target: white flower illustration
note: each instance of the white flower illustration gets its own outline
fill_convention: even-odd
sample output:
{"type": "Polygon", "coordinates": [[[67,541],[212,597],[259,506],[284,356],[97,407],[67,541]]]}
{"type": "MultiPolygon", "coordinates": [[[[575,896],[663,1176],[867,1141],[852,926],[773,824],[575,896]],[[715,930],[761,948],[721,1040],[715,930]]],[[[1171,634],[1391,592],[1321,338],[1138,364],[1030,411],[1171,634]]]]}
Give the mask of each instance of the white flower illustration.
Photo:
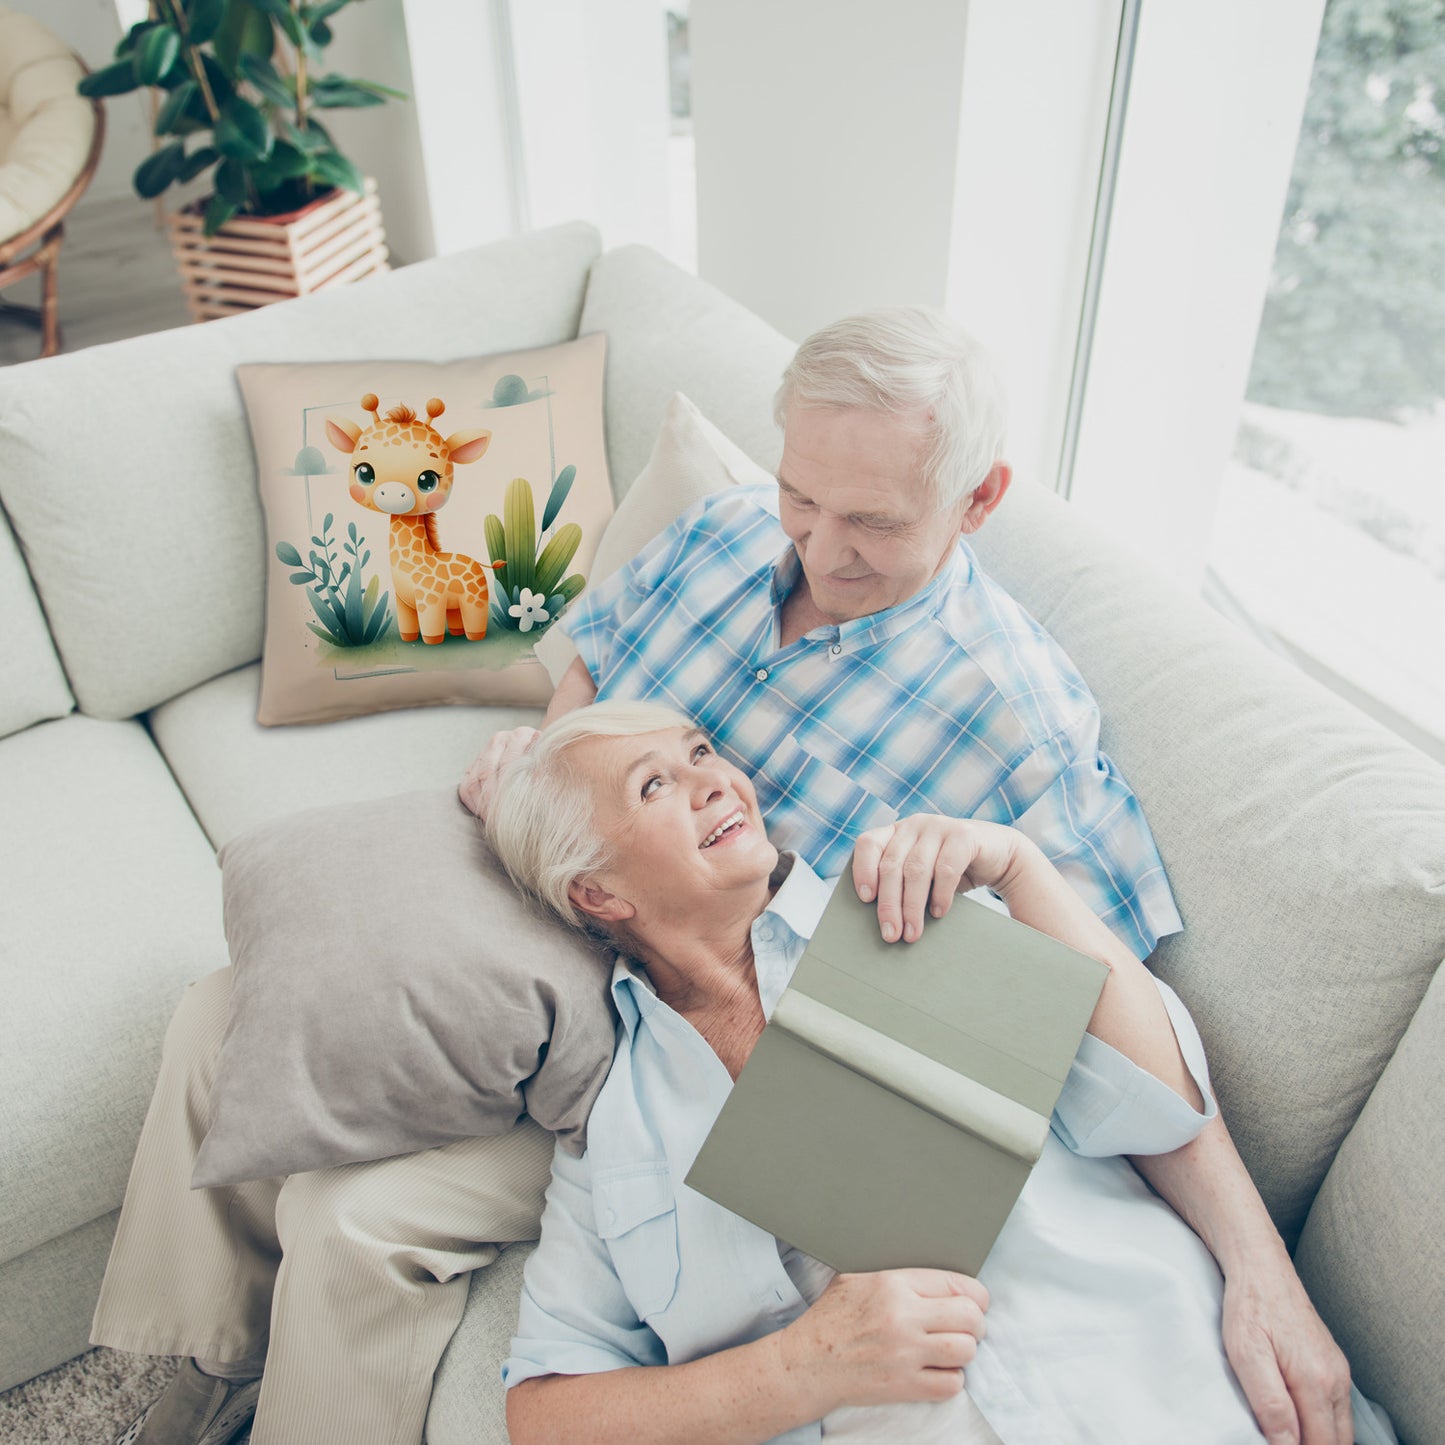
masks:
{"type": "Polygon", "coordinates": [[[545,596],[523,586],[520,595],[520,602],[509,607],[509,614],[519,619],[519,630],[523,632],[529,631],[533,626],[542,624],[550,620],[545,605],[545,596]]]}

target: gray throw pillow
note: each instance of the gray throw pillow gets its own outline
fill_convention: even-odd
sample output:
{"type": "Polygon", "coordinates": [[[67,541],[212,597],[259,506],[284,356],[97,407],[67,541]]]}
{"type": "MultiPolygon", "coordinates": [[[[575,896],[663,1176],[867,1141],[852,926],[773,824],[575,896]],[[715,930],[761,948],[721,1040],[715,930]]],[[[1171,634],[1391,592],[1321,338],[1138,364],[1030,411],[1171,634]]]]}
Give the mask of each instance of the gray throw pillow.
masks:
{"type": "Polygon", "coordinates": [[[210,1101],[210,1125],[193,1174],[192,1187],[214,1186],[387,1157],[510,1129],[524,1111],[580,1153],[588,1113],[611,1063],[616,1019],[610,1001],[611,958],[576,932],[523,903],[472,817],[449,789],[296,813],[248,831],[221,848],[225,927],[234,968],[231,1012],[210,1101]]]}

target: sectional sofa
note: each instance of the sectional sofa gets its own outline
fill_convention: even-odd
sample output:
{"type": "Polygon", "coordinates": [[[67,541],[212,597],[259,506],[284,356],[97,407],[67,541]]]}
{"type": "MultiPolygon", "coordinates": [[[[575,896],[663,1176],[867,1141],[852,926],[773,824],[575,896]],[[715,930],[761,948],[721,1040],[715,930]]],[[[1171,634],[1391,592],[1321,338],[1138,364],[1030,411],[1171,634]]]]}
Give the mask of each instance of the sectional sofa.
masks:
{"type": "MultiPolygon", "coordinates": [[[[419,708],[319,726],[267,729],[255,724],[265,547],[251,451],[232,368],[244,361],[457,357],[548,344],[598,329],[609,334],[606,411],[611,479],[620,496],[643,466],[669,397],[680,389],[764,467],[780,454],[770,399],[792,344],[744,309],[640,247],[602,253],[594,230],[579,223],[420,265],[349,288],[242,316],[0,371],[0,1273],[0,1389],[84,1351],[90,1315],[169,1015],[187,982],[227,962],[214,849],[257,822],[378,788],[355,760],[388,752],[385,793],[448,784],[491,731],[537,718],[525,709],[419,708]]],[[[1208,1047],[1223,1112],[1309,1288],[1350,1357],[1361,1387],[1388,1407],[1405,1441],[1445,1440],[1445,980],[1445,770],[1301,677],[1093,530],[1068,505],[1023,478],[977,539],[979,558],[1059,639],[1094,688],[1105,718],[1103,745],[1131,779],[1148,813],[1187,926],[1152,962],[1192,1006],[1208,1047]]],[[[467,1314],[440,1371],[427,1433],[435,1444],[505,1440],[497,1368],[512,1324],[524,1245],[475,1277],[467,1314]]]]}

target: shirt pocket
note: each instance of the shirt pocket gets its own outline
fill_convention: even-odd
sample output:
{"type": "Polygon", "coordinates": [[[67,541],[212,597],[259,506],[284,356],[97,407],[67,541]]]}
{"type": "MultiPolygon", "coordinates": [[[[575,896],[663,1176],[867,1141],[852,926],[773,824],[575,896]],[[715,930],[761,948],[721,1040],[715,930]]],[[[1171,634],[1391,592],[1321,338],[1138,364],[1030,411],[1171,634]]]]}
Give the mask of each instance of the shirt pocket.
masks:
{"type": "Polygon", "coordinates": [[[611,1169],[594,1179],[593,1194],[598,1235],[607,1245],[620,1282],[640,1319],[647,1320],[665,1310],[674,1301],[679,1277],[679,1256],[676,1199],[666,1162],[611,1169]]]}
{"type": "Polygon", "coordinates": [[[843,865],[831,856],[841,850],[843,863],[851,851],[852,840],[865,831],[897,821],[896,809],[805,748],[796,733],[786,736],[772,752],[760,771],[772,790],[768,820],[769,838],[780,848],[791,848],[804,856],[822,877],[837,873],[843,865]]]}

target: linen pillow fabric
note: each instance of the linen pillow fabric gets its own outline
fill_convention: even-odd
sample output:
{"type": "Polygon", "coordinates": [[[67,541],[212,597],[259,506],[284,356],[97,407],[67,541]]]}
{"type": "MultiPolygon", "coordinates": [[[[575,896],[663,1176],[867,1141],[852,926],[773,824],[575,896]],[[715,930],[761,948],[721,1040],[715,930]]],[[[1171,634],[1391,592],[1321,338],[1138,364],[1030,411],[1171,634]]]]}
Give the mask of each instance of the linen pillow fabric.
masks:
{"type": "Polygon", "coordinates": [[[606,340],[600,333],[556,346],[441,364],[398,362],[243,365],[236,369],[249,416],[266,527],[266,624],[258,721],[264,724],[316,722],[394,708],[448,702],[542,704],[552,689],[532,647],[588,582],[598,541],[612,512],[602,406],[606,340]]]}
{"type": "Polygon", "coordinates": [[[508,1130],[524,1111],[580,1153],[588,1113],[611,1063],[615,1024],[610,1002],[611,958],[579,933],[525,906],[457,795],[449,788],[303,812],[254,828],[222,847],[224,921],[234,970],[230,1015],[210,1099],[210,1124],[193,1173],[193,1187],[210,1187],[371,1160],[508,1130]]]}
{"type": "MultiPolygon", "coordinates": [[[[717,428],[681,391],[671,397],[648,461],[620,503],[599,544],[591,575],[600,583],[637,555],[647,544],[681,514],[710,495],[732,486],[774,482],[774,478],[717,428]]],[[[560,629],[548,632],[535,646],[536,656],[544,664],[555,686],[579,653],[560,629]]]]}

